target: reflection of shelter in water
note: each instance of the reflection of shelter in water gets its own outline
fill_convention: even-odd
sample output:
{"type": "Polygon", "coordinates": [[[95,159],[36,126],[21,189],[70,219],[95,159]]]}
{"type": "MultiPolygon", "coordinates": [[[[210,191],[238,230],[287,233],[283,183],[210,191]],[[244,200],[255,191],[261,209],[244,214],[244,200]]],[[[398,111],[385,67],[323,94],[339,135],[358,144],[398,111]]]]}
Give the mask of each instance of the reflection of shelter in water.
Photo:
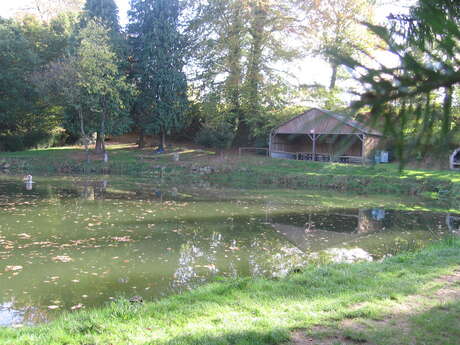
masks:
{"type": "Polygon", "coordinates": [[[385,211],[381,209],[363,209],[359,210],[351,210],[345,213],[317,214],[309,214],[304,226],[297,224],[287,224],[272,220],[271,224],[277,232],[281,234],[303,251],[319,250],[332,247],[358,238],[364,234],[366,234],[384,229],[384,225],[385,211]]]}
{"type": "Polygon", "coordinates": [[[367,233],[380,230],[384,228],[383,221],[385,217],[385,210],[376,208],[370,210],[366,209],[360,209],[358,212],[358,218],[357,233],[367,233]]]}

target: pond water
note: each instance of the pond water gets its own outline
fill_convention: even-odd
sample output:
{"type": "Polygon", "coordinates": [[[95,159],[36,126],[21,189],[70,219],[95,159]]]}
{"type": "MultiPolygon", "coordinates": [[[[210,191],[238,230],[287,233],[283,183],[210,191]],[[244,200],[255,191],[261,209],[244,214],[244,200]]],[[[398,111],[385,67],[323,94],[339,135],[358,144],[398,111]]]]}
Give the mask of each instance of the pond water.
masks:
{"type": "Polygon", "coordinates": [[[404,211],[383,207],[376,201],[376,207],[348,208],[347,197],[326,206],[312,197],[309,203],[299,202],[298,195],[291,199],[289,192],[283,191],[283,199],[274,198],[278,191],[273,190],[268,194],[215,188],[208,185],[157,187],[144,183],[97,180],[42,179],[30,187],[17,178],[2,178],[0,182],[0,327],[49,321],[64,310],[73,310],[103,305],[120,296],[142,296],[146,301],[174,293],[179,293],[220,277],[255,276],[280,277],[295,268],[316,260],[351,261],[358,260],[377,260],[402,250],[419,247],[460,228],[460,216],[438,212],[404,211]]]}

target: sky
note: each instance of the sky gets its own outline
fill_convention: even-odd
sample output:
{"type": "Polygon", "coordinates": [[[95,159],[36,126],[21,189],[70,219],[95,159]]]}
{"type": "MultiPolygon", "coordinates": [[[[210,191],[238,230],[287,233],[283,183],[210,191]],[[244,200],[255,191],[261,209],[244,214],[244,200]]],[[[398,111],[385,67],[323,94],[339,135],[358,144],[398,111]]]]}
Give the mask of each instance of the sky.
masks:
{"type": "MultiPolygon", "coordinates": [[[[14,15],[18,10],[26,8],[31,1],[32,0],[0,0],[0,17],[10,17],[14,15]]],[[[122,25],[127,24],[127,12],[129,8],[129,0],[115,0],[118,6],[120,15],[120,20],[122,25]]]]}

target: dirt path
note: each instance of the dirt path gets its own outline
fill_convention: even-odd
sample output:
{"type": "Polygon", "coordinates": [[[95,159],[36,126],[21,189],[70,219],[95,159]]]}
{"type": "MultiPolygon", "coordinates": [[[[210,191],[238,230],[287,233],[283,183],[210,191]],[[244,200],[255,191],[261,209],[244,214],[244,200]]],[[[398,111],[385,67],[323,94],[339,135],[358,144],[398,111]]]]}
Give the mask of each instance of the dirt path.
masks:
{"type": "MultiPolygon", "coordinates": [[[[308,330],[303,329],[293,332],[290,345],[333,345],[380,344],[380,341],[376,342],[368,340],[367,334],[374,332],[383,330],[388,334],[396,334],[399,339],[410,339],[411,345],[417,342],[410,335],[414,327],[410,319],[414,316],[429,312],[434,308],[439,311],[449,311],[448,304],[460,301],[460,267],[453,274],[440,277],[431,283],[426,292],[416,295],[409,296],[400,302],[395,301],[379,306],[383,309],[384,317],[377,320],[359,318],[355,319],[346,319],[339,322],[337,328],[330,328],[317,326],[312,329],[308,330]]],[[[350,311],[355,312],[371,307],[369,303],[362,303],[350,307],[350,311]]],[[[394,339],[390,342],[388,339],[381,342],[384,344],[406,344],[394,339]]],[[[460,344],[460,339],[458,339],[455,344],[460,344]]],[[[460,320],[458,322],[460,328],[460,320]]]]}

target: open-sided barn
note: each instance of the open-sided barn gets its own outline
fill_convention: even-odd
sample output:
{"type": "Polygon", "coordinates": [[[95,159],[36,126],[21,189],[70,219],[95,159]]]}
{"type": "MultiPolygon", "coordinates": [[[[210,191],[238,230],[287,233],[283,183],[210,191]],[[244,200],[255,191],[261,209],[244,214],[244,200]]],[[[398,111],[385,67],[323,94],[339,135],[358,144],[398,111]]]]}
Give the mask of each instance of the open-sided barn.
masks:
{"type": "Polygon", "coordinates": [[[346,116],[322,109],[313,108],[287,121],[272,131],[269,143],[269,152],[271,157],[278,158],[287,158],[307,160],[349,162],[362,162],[370,158],[382,138],[382,134],[357,121],[353,120],[346,116]]]}

